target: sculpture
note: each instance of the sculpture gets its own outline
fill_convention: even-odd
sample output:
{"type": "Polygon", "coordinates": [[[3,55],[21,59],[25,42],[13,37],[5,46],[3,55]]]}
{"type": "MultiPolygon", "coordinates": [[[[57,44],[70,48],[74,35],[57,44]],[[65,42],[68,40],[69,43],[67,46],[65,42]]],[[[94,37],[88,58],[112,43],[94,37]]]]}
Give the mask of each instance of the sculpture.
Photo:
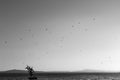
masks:
{"type": "Polygon", "coordinates": [[[28,66],[24,69],[27,69],[29,74],[29,80],[36,80],[38,78],[34,76],[33,77],[34,72],[33,68],[29,66],[28,66]]]}

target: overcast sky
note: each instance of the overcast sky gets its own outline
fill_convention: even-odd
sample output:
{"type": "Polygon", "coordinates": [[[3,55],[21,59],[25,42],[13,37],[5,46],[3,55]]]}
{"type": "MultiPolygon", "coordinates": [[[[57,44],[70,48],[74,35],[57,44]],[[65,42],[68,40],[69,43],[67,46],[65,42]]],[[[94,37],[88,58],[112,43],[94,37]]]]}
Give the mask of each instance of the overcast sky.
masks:
{"type": "Polygon", "coordinates": [[[0,0],[0,70],[19,69],[25,69],[26,65],[32,66],[35,70],[44,71],[75,71],[85,69],[105,70],[116,71],[120,71],[120,0],[0,0]]]}

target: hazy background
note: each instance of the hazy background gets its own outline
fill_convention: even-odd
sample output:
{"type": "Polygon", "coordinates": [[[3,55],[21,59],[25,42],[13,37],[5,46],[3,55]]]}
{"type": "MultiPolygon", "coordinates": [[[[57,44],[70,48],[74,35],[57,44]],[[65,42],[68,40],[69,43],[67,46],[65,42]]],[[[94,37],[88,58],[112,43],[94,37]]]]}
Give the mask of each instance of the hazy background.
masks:
{"type": "Polygon", "coordinates": [[[0,0],[0,70],[19,69],[24,69],[28,65],[33,66],[34,70],[45,71],[75,71],[85,69],[105,70],[116,71],[120,71],[120,0],[0,0]]]}

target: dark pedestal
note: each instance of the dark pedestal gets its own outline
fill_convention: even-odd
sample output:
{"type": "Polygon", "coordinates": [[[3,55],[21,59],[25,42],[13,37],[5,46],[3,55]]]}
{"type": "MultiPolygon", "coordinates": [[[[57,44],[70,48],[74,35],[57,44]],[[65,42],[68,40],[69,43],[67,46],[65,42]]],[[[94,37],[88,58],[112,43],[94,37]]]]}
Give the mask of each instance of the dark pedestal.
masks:
{"type": "Polygon", "coordinates": [[[33,76],[28,78],[30,80],[37,80],[37,77],[33,76]]]}

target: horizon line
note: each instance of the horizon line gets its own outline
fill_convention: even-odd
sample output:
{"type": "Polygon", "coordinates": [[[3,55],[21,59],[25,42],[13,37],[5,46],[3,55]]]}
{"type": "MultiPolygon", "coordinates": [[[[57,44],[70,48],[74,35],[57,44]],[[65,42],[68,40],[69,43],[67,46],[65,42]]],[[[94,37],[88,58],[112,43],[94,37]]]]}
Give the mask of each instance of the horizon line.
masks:
{"type": "MultiPolygon", "coordinates": [[[[80,70],[71,70],[73,71],[69,70],[34,70],[36,73],[36,71],[41,72],[120,72],[120,69],[119,71],[113,70],[103,70],[91,69],[84,69],[80,70]]],[[[0,70],[0,72],[3,72],[15,70],[18,71],[16,70],[24,71],[28,71],[24,69],[9,69],[7,70],[0,70]]]]}

